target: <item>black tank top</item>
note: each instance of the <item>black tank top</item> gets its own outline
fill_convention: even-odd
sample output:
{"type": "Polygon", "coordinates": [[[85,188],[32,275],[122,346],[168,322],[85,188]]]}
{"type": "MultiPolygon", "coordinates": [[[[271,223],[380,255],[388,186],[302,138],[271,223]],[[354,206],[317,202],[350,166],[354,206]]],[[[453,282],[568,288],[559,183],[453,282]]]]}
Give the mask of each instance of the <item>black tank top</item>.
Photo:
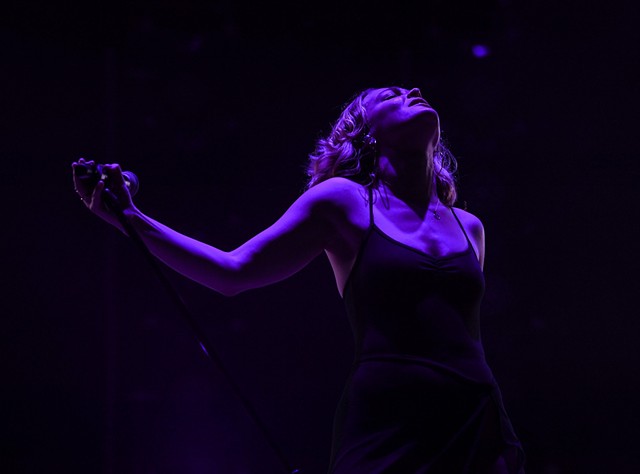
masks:
{"type": "Polygon", "coordinates": [[[467,250],[440,257],[435,257],[391,238],[378,228],[374,223],[372,193],[369,189],[370,224],[345,287],[344,299],[355,339],[356,361],[371,359],[411,359],[478,383],[490,383],[494,378],[486,362],[479,331],[479,312],[484,290],[484,276],[477,257],[466,232],[453,208],[449,208],[467,241],[467,250]]]}

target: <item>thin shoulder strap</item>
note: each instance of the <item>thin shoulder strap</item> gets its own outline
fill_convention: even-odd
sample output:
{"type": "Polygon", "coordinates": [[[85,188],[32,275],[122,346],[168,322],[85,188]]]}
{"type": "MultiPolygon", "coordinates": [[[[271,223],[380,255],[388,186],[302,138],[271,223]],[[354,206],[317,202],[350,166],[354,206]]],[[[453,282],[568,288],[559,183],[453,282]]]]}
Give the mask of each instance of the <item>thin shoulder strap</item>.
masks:
{"type": "Polygon", "coordinates": [[[370,185],[367,189],[368,191],[369,216],[370,219],[369,224],[369,229],[373,228],[374,223],[373,206],[373,191],[370,185]]]}
{"type": "Polygon", "coordinates": [[[457,215],[454,210],[453,206],[450,207],[450,208],[455,218],[463,232],[468,243],[471,248],[474,249],[474,253],[475,255],[475,250],[472,245],[467,233],[464,227],[461,223],[457,215]]]}

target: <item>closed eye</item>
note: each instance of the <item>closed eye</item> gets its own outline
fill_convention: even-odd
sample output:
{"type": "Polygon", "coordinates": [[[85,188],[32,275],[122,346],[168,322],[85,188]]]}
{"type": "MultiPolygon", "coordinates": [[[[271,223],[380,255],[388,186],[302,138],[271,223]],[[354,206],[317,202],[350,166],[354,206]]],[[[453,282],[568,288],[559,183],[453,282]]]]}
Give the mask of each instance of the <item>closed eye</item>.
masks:
{"type": "Polygon", "coordinates": [[[382,91],[381,96],[381,101],[386,101],[402,95],[403,93],[403,89],[399,88],[393,87],[382,91]]]}

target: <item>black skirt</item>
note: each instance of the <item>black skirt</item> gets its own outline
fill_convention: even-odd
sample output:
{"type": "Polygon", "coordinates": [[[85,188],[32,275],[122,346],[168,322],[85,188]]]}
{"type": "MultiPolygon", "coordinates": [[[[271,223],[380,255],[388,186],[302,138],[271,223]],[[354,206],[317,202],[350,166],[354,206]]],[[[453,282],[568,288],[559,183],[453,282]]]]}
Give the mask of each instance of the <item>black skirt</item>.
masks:
{"type": "Polygon", "coordinates": [[[524,474],[524,453],[504,409],[498,385],[477,383],[439,366],[414,360],[402,360],[395,357],[370,357],[355,364],[350,376],[336,412],[330,474],[524,474]]]}

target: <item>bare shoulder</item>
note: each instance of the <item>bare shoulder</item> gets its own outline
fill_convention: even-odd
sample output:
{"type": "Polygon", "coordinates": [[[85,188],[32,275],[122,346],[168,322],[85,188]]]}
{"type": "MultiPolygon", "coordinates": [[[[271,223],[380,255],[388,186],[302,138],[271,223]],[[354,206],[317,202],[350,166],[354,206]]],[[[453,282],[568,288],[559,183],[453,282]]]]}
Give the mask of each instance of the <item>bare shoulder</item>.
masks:
{"type": "Polygon", "coordinates": [[[301,197],[308,199],[314,215],[330,233],[333,237],[324,249],[336,256],[344,256],[348,259],[356,252],[363,235],[369,226],[368,193],[365,187],[358,183],[342,177],[333,177],[314,186],[305,192],[301,197]]]}
{"type": "Polygon", "coordinates": [[[475,215],[468,211],[455,207],[455,212],[458,217],[465,228],[465,229],[469,231],[475,235],[480,236],[484,234],[484,227],[482,221],[475,215]]]}
{"type": "Polygon", "coordinates": [[[316,207],[329,210],[340,210],[348,213],[366,205],[367,201],[366,196],[366,191],[362,185],[348,179],[340,177],[333,177],[322,182],[305,191],[301,198],[309,201],[316,207]]]}
{"type": "Polygon", "coordinates": [[[305,192],[314,194],[318,196],[323,196],[327,198],[331,197],[335,198],[344,197],[350,197],[356,195],[363,195],[364,191],[363,186],[349,179],[341,177],[332,177],[314,186],[305,192]]]}
{"type": "Polygon", "coordinates": [[[464,228],[472,241],[474,242],[481,264],[484,265],[485,241],[485,233],[482,221],[475,215],[465,210],[456,207],[455,212],[464,228]]]}

